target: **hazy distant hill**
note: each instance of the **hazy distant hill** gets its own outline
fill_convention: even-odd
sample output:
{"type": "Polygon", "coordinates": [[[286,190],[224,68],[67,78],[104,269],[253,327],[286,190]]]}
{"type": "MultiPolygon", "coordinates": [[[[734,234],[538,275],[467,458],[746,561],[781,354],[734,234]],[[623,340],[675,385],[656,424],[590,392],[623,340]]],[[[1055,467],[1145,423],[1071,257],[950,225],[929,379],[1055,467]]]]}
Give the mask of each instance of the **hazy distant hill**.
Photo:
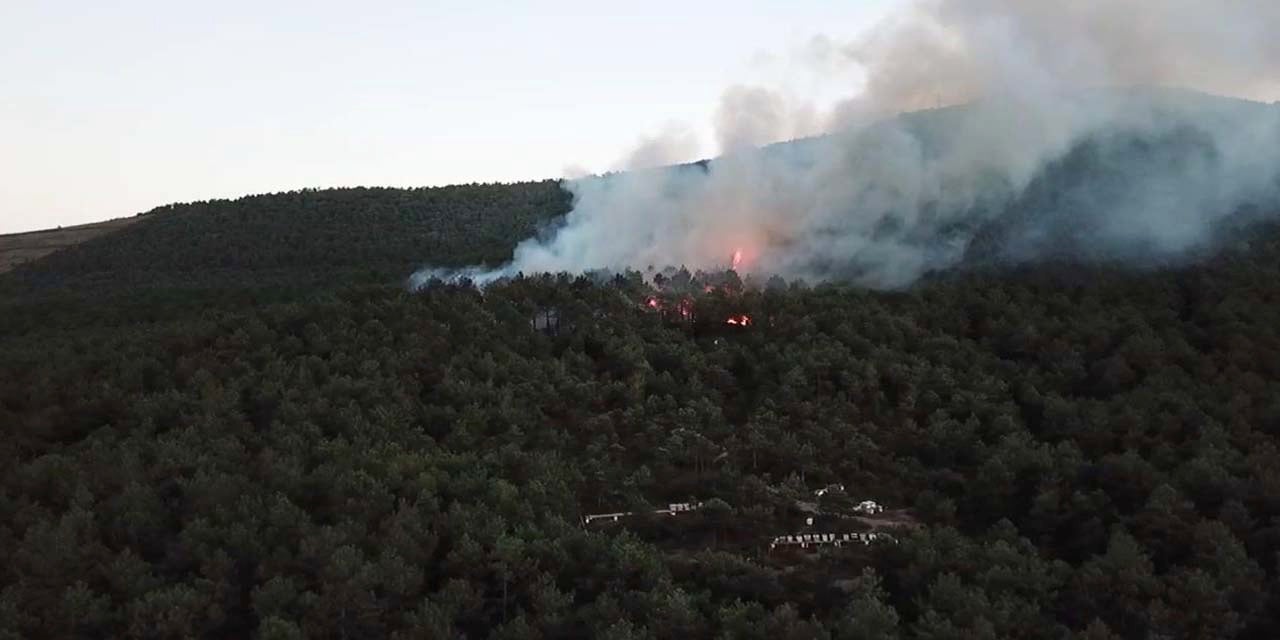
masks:
{"type": "MultiPolygon", "coordinates": [[[[906,166],[901,181],[883,185],[856,182],[856,187],[873,193],[864,201],[835,192],[831,207],[869,205],[866,210],[850,209],[851,219],[883,209],[876,233],[861,235],[876,240],[883,229],[885,241],[919,250],[921,256],[949,256],[937,262],[948,268],[1015,266],[1039,261],[1112,262],[1142,266],[1204,258],[1239,231],[1280,211],[1280,106],[1177,89],[1141,88],[1084,91],[1044,108],[1024,118],[1016,104],[988,101],[904,114],[861,130],[773,145],[760,152],[801,166],[850,154],[873,168],[878,160],[906,166]],[[1056,143],[1052,135],[1018,137],[1019,127],[1071,131],[1056,143]],[[1004,140],[1034,140],[1036,147],[1021,157],[1019,147],[1004,140]],[[883,207],[906,189],[901,208],[883,207]],[[942,184],[936,192],[929,189],[931,178],[942,184]],[[927,184],[915,194],[916,177],[927,184]]],[[[863,260],[851,251],[849,268],[841,269],[838,256],[825,256],[831,277],[856,279],[863,260]]],[[[842,232],[838,220],[819,230],[842,232]]]]}

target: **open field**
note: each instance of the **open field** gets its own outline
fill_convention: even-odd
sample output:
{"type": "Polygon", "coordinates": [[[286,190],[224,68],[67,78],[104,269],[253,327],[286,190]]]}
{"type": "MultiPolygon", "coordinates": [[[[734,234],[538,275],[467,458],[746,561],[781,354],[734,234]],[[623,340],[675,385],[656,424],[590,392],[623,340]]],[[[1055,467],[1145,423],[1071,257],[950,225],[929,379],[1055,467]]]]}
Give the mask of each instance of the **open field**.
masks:
{"type": "Polygon", "coordinates": [[[48,254],[122,228],[143,218],[134,216],[95,223],[29,232],[0,235],[0,273],[6,272],[21,264],[38,259],[48,254]]]}

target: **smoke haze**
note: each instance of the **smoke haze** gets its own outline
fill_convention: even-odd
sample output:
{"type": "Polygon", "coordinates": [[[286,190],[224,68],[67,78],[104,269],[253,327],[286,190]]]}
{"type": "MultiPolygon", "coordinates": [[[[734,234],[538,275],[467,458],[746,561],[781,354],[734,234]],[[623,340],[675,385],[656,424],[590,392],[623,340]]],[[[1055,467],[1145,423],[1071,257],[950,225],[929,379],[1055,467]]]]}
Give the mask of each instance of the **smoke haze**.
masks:
{"type": "MultiPolygon", "coordinates": [[[[1280,106],[1258,103],[1280,97],[1280,4],[1269,0],[1084,0],[1068,3],[1040,0],[943,0],[917,2],[856,41],[815,38],[805,59],[823,72],[855,71],[866,80],[856,93],[828,108],[797,101],[775,88],[736,86],[726,90],[714,121],[721,155],[709,163],[567,181],[575,206],[554,234],[520,243],[511,263],[495,270],[423,271],[414,280],[465,274],[481,283],[515,273],[677,266],[722,268],[736,249],[744,251],[744,271],[816,279],[846,278],[873,287],[904,287],[929,270],[954,266],[983,241],[1002,259],[1029,262],[1061,248],[1065,237],[1091,257],[1176,256],[1207,243],[1216,222],[1245,206],[1280,207],[1280,106]],[[1253,102],[1156,87],[1181,87],[1249,99],[1253,102]],[[761,145],[820,133],[827,135],[766,147],[761,145]]],[[[673,128],[639,145],[622,166],[642,168],[664,165],[697,146],[685,129],[673,128]]]]}
{"type": "Polygon", "coordinates": [[[670,123],[657,135],[642,137],[634,148],[616,168],[623,170],[637,170],[672,165],[697,154],[700,145],[695,134],[689,128],[676,123],[670,123]]]}

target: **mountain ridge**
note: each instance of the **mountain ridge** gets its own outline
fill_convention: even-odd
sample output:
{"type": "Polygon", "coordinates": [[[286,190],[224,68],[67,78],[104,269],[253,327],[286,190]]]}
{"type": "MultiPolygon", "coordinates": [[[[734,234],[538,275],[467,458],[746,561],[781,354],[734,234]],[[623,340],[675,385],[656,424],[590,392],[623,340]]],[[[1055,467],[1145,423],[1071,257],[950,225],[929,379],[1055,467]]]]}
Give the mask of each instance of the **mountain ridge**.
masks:
{"type": "MultiPolygon", "coordinates": [[[[526,238],[552,230],[572,208],[571,196],[557,179],[534,182],[473,184],[423,188],[353,187],[310,189],[159,206],[136,217],[126,233],[55,253],[4,276],[0,284],[31,292],[77,283],[91,287],[115,280],[142,285],[150,278],[162,280],[176,273],[187,281],[216,280],[215,274],[281,273],[323,281],[325,275],[362,282],[396,283],[420,266],[496,265],[510,259],[512,248],[526,238]],[[353,279],[352,271],[370,271],[353,279]]],[[[1105,139],[1089,139],[1038,169],[1022,190],[994,182],[989,202],[971,202],[973,211],[935,229],[903,227],[889,216],[880,227],[902,236],[897,242],[920,245],[926,254],[961,255],[963,264],[1018,263],[1046,248],[1062,253],[1070,246],[1087,247],[1090,242],[1036,239],[1040,222],[1056,228],[1051,236],[1080,236],[1079,222],[1089,216],[1087,205],[1062,210],[1064,200],[1085,201],[1082,195],[1102,184],[1131,185],[1144,179],[1143,164],[1159,152],[1175,167],[1180,157],[1210,156],[1213,150],[1171,138],[1162,140],[1133,134],[1127,147],[1105,139]],[[1129,172],[1123,177],[1110,176],[1104,166],[1129,172]],[[953,246],[963,236],[963,248],[953,246]]],[[[926,157],[952,143],[948,133],[963,129],[962,122],[981,116],[981,101],[898,115],[864,129],[782,142],[748,152],[788,162],[811,162],[817,148],[848,144],[850,137],[873,136],[884,127],[901,127],[919,140],[926,157]]],[[[1259,109],[1280,111],[1278,106],[1178,89],[1144,88],[1121,91],[1088,91],[1073,98],[1082,102],[1134,102],[1156,113],[1175,109],[1216,114],[1259,109]]],[[[668,172],[715,170],[722,157],[647,171],[668,172]]],[[[1280,210],[1261,202],[1255,209],[1280,210]]]]}

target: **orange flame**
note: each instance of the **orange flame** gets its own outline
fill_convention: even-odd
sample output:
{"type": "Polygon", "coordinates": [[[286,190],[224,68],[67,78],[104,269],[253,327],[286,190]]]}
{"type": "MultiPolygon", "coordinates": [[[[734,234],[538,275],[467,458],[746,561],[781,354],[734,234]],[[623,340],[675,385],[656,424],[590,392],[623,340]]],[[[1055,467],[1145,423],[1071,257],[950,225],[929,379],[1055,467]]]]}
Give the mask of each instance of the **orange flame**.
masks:
{"type": "Polygon", "coordinates": [[[751,322],[750,316],[744,314],[739,316],[731,316],[726,320],[726,324],[737,326],[750,326],[751,322]]]}
{"type": "Polygon", "coordinates": [[[734,251],[732,258],[732,269],[736,271],[741,266],[743,259],[743,252],[741,248],[739,248],[734,251]]]}

